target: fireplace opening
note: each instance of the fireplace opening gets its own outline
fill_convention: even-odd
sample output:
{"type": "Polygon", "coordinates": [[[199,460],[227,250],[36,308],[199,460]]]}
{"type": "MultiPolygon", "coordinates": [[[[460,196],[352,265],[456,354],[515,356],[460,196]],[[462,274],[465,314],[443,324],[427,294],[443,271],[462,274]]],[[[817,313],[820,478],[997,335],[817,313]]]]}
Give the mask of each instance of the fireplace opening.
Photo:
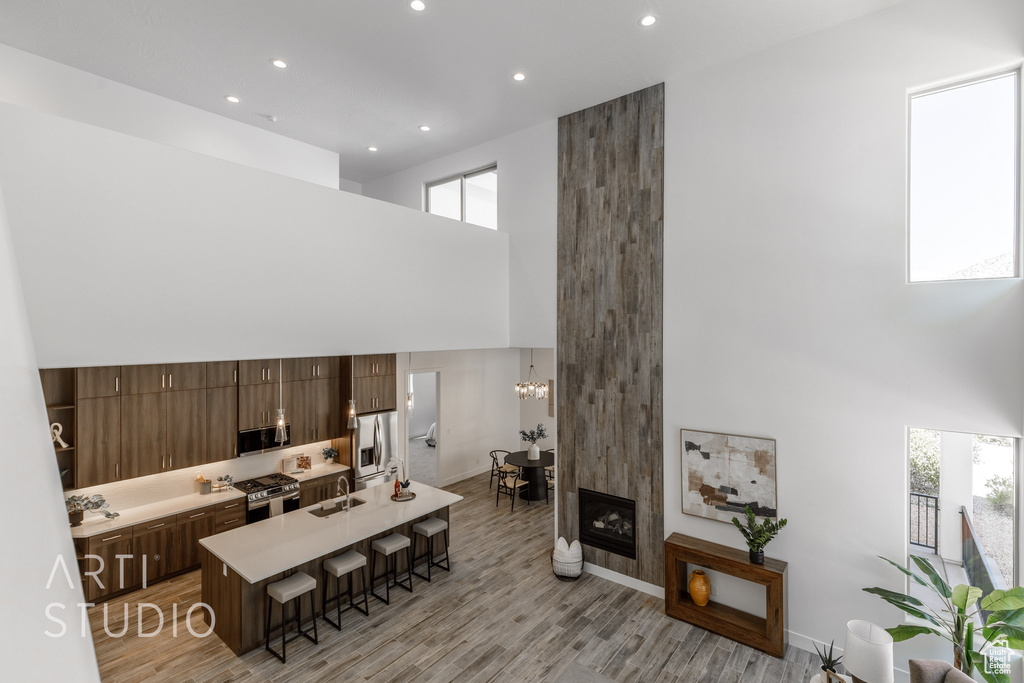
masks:
{"type": "Polygon", "coordinates": [[[636,504],[633,500],[581,488],[578,492],[580,532],[580,542],[584,544],[636,560],[635,513],[636,504]]]}

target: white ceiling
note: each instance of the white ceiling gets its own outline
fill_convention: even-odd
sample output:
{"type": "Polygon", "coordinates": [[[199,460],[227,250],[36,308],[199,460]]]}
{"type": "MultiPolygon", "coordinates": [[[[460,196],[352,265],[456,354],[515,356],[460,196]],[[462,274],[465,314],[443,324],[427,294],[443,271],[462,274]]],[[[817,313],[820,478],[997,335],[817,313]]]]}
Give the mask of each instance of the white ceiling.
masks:
{"type": "Polygon", "coordinates": [[[10,46],[339,153],[341,177],[362,183],[712,64],[724,62],[900,2],[893,0],[426,0],[426,11],[412,11],[407,0],[0,0],[0,41],[10,46]],[[652,29],[639,27],[638,18],[651,11],[660,19],[652,29]],[[271,58],[284,59],[290,67],[282,71],[270,65],[271,58]],[[241,97],[241,104],[231,105],[223,99],[229,93],[241,97]],[[528,76],[521,84],[510,79],[519,70],[528,76]],[[428,134],[416,129],[423,122],[432,126],[428,134]],[[257,115],[277,115],[276,124],[257,115]]]}

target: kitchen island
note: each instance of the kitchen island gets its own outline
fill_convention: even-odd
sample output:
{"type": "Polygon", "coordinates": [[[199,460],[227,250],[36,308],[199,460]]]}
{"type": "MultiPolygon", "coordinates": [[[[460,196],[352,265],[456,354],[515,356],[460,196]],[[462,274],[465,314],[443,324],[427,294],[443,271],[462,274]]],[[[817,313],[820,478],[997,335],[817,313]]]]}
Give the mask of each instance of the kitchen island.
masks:
{"type": "MultiPolygon", "coordinates": [[[[367,557],[368,566],[371,558],[370,545],[373,540],[398,531],[413,540],[412,526],[430,515],[448,521],[448,507],[463,497],[414,481],[411,487],[417,498],[404,502],[391,501],[392,485],[383,485],[354,492],[351,497],[365,502],[347,511],[338,511],[324,518],[310,513],[321,508],[318,504],[202,539],[202,599],[214,612],[213,630],[232,651],[239,655],[263,645],[267,585],[300,570],[318,580],[314,603],[319,612],[323,582],[322,562],[328,558],[353,548],[367,557]]],[[[443,538],[439,535],[432,539],[435,554],[443,553],[443,538]]],[[[399,576],[406,570],[404,553],[398,553],[399,576]]],[[[355,590],[362,589],[357,573],[355,590]]],[[[210,614],[204,610],[209,625],[210,614]]],[[[421,542],[419,553],[425,552],[421,542]]]]}

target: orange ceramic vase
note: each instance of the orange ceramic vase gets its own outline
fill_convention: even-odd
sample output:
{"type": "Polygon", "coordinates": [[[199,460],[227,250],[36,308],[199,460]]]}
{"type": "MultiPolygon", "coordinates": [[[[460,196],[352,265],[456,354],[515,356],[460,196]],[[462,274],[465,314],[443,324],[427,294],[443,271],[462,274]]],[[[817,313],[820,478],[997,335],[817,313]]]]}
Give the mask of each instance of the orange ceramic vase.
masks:
{"type": "Polygon", "coordinates": [[[688,586],[690,597],[697,606],[704,606],[709,602],[710,594],[710,582],[708,577],[702,570],[696,570],[691,573],[690,580],[688,586]]]}

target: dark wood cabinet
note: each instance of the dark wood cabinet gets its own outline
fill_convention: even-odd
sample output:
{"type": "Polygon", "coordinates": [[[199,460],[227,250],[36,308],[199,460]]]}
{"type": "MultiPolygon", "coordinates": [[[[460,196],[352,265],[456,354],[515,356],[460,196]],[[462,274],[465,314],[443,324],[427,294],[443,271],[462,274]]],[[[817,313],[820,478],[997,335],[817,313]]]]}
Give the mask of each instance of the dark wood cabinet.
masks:
{"type": "Polygon", "coordinates": [[[167,396],[166,424],[167,442],[166,447],[168,458],[165,469],[170,470],[184,468],[204,464],[207,460],[207,390],[202,389],[183,391],[177,391],[167,396]]]}
{"type": "Polygon", "coordinates": [[[46,407],[48,425],[60,425],[60,438],[63,443],[52,441],[55,452],[63,490],[76,488],[76,456],[75,451],[77,442],[76,429],[76,373],[74,369],[40,369],[40,376],[46,407]]]}
{"type": "Polygon", "coordinates": [[[186,391],[206,387],[206,363],[179,363],[177,364],[165,364],[121,366],[122,395],[171,391],[186,391]]]}
{"type": "Polygon", "coordinates": [[[373,354],[369,355],[353,356],[353,378],[393,375],[396,375],[396,358],[394,354],[373,354]]]}
{"type": "Polygon", "coordinates": [[[176,566],[180,571],[201,565],[199,540],[214,533],[216,513],[216,506],[207,506],[207,507],[180,514],[176,517],[177,525],[176,566]]]}
{"type": "Polygon", "coordinates": [[[311,380],[288,382],[284,384],[284,404],[286,419],[290,426],[290,439],[292,447],[315,442],[315,400],[313,388],[315,381],[311,380]]]}
{"type": "Polygon", "coordinates": [[[121,467],[121,397],[108,397],[79,400],[77,410],[78,427],[77,431],[76,486],[85,488],[114,481],[126,477],[121,467]]]}
{"type": "Polygon", "coordinates": [[[216,512],[214,524],[214,533],[218,533],[243,526],[246,522],[246,504],[244,499],[221,503],[216,506],[216,512]]]}
{"type": "Polygon", "coordinates": [[[176,552],[176,519],[174,515],[135,525],[132,529],[134,544],[134,586],[147,586],[178,570],[176,552]]]}
{"type": "Polygon", "coordinates": [[[206,363],[206,384],[207,388],[232,387],[238,384],[238,361],[223,361],[221,362],[210,362],[206,363]]]}
{"type": "Polygon", "coordinates": [[[120,377],[121,366],[110,366],[106,367],[77,368],[77,399],[119,396],[121,392],[120,377]]]}
{"type": "Polygon", "coordinates": [[[272,424],[276,418],[279,399],[279,389],[277,385],[265,384],[261,385],[243,385],[238,388],[238,430],[258,428],[272,424]]]}
{"type": "Polygon", "coordinates": [[[94,602],[129,589],[135,584],[134,570],[132,529],[128,528],[96,536],[90,537],[87,544],[88,554],[96,557],[85,557],[82,562],[83,576],[83,585],[88,601],[94,602]],[[93,576],[83,574],[88,572],[98,572],[93,576]]]}
{"type": "Polygon", "coordinates": [[[313,357],[286,359],[282,360],[283,378],[284,382],[317,379],[321,379],[341,377],[343,372],[344,362],[348,357],[328,356],[330,357],[313,357]]]}
{"type": "Polygon", "coordinates": [[[320,441],[343,437],[347,428],[347,421],[345,411],[347,407],[341,378],[316,379],[312,384],[315,408],[314,418],[315,440],[320,441]]]}
{"type": "Polygon", "coordinates": [[[152,475],[165,470],[167,454],[166,448],[167,440],[166,422],[167,394],[146,393],[128,395],[121,397],[121,478],[127,478],[152,475]]]}
{"type": "Polygon", "coordinates": [[[316,504],[328,499],[335,497],[337,492],[337,476],[326,476],[310,480],[305,481],[300,484],[300,506],[304,507],[316,504]]]}
{"type": "Polygon", "coordinates": [[[349,357],[331,356],[319,358],[318,379],[341,378],[347,374],[349,367],[349,357]]]}
{"type": "Polygon", "coordinates": [[[355,400],[357,413],[361,414],[387,411],[396,409],[396,375],[386,375],[385,376],[357,377],[353,379],[353,396],[355,400]]]}
{"type": "Polygon", "coordinates": [[[168,391],[188,391],[206,388],[206,363],[178,363],[166,365],[167,378],[168,391]]]}
{"type": "Polygon", "coordinates": [[[219,387],[206,389],[207,423],[207,441],[206,462],[212,462],[230,459],[237,456],[238,408],[238,390],[234,387],[219,387]]]}
{"type": "Polygon", "coordinates": [[[243,360],[238,363],[239,384],[244,385],[255,385],[278,381],[282,362],[277,359],[265,359],[263,360],[243,360]]]}

